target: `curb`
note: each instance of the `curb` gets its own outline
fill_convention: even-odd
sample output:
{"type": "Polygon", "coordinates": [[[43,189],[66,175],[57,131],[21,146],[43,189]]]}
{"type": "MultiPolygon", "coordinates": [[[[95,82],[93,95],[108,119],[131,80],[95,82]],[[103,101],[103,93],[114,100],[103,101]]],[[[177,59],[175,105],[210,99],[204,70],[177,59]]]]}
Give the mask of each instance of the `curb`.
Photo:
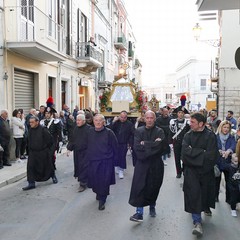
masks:
{"type": "Polygon", "coordinates": [[[0,188],[16,182],[26,177],[26,172],[25,172],[23,173],[22,173],[11,178],[5,181],[0,183],[0,188]]]}

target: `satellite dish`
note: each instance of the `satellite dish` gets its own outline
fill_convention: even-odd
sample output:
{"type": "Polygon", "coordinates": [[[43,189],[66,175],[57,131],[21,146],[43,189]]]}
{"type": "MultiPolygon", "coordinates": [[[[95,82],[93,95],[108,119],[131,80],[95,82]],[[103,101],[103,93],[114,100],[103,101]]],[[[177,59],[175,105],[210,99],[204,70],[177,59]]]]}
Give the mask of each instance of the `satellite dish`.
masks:
{"type": "Polygon", "coordinates": [[[235,63],[238,69],[240,69],[240,47],[236,50],[235,55],[235,63]]]}

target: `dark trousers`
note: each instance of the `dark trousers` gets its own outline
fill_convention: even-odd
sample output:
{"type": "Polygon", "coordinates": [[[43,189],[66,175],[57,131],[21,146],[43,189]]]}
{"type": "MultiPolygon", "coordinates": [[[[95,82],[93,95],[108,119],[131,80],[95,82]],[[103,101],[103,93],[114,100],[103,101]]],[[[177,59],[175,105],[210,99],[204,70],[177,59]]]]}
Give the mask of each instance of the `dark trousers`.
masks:
{"type": "MultiPolygon", "coordinates": [[[[230,204],[230,197],[229,182],[229,175],[228,171],[223,171],[225,180],[225,195],[226,197],[225,201],[230,204]]],[[[219,196],[220,186],[222,177],[222,173],[219,177],[215,177],[215,198],[219,196]]]]}
{"type": "Polygon", "coordinates": [[[220,190],[221,177],[222,173],[219,177],[215,177],[215,198],[218,198],[220,190]]]}
{"type": "Polygon", "coordinates": [[[173,143],[173,149],[174,153],[175,161],[176,170],[177,174],[182,174],[183,168],[182,170],[181,158],[182,142],[178,141],[180,142],[177,141],[173,143]]]}
{"type": "Polygon", "coordinates": [[[16,144],[15,151],[15,156],[16,158],[20,158],[20,151],[23,139],[24,138],[14,138],[16,144]]]}
{"type": "Polygon", "coordinates": [[[0,152],[0,166],[2,166],[7,163],[9,163],[9,154],[10,156],[9,149],[9,143],[7,144],[2,144],[2,146],[4,150],[3,152],[0,152]]]}
{"type": "Polygon", "coordinates": [[[22,157],[25,153],[25,151],[27,155],[28,155],[28,151],[26,152],[27,142],[27,138],[25,135],[22,140],[22,141],[20,149],[20,154],[22,157]]]}
{"type": "Polygon", "coordinates": [[[230,190],[229,193],[230,191],[230,200],[231,210],[236,210],[236,206],[239,201],[240,203],[240,190],[238,189],[234,190],[230,190]]]}

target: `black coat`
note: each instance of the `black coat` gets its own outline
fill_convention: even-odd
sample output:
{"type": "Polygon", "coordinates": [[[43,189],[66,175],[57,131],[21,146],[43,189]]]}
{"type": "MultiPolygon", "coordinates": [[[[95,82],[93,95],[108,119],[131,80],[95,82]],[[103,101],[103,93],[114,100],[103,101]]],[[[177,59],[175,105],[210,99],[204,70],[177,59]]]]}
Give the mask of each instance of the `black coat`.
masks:
{"type": "Polygon", "coordinates": [[[155,204],[157,198],[159,193],[160,188],[162,184],[164,172],[164,168],[163,163],[161,158],[162,150],[162,141],[154,141],[158,138],[164,139],[164,134],[163,130],[155,126],[149,130],[144,126],[136,129],[134,139],[134,149],[136,153],[137,157],[137,161],[135,166],[130,195],[129,204],[135,207],[141,207],[149,205],[155,204]],[[139,144],[142,141],[144,141],[144,145],[139,144]]]}
{"type": "Polygon", "coordinates": [[[211,131],[206,128],[203,131],[199,132],[190,131],[186,133],[183,139],[182,150],[182,158],[184,165],[184,181],[183,186],[185,205],[185,211],[191,213],[201,213],[201,211],[206,210],[208,207],[215,208],[215,183],[214,166],[216,163],[218,156],[218,151],[217,146],[216,135],[211,131]]]}
{"type": "Polygon", "coordinates": [[[105,196],[109,195],[109,186],[115,184],[115,175],[114,168],[117,158],[117,140],[115,135],[112,130],[104,127],[101,131],[96,131],[94,127],[89,129],[87,145],[87,158],[89,162],[88,173],[89,171],[88,178],[88,187],[92,189],[95,193],[101,196],[105,196]]]}
{"type": "Polygon", "coordinates": [[[51,135],[47,129],[41,126],[36,127],[38,128],[29,128],[28,143],[29,153],[27,165],[27,180],[31,182],[36,181],[45,181],[52,177],[54,173],[54,166],[52,161],[51,148],[52,144],[53,146],[53,139],[51,135]]]}
{"type": "Polygon", "coordinates": [[[88,159],[86,158],[87,146],[88,131],[90,127],[88,124],[84,124],[83,126],[79,127],[77,126],[74,128],[73,135],[68,144],[67,147],[68,150],[73,151],[74,157],[74,177],[78,177],[79,182],[84,181],[87,179],[88,172],[88,159]]]}
{"type": "Polygon", "coordinates": [[[9,124],[9,120],[4,120],[0,115],[0,144],[1,144],[3,148],[9,144],[10,140],[11,132],[9,124]]]}

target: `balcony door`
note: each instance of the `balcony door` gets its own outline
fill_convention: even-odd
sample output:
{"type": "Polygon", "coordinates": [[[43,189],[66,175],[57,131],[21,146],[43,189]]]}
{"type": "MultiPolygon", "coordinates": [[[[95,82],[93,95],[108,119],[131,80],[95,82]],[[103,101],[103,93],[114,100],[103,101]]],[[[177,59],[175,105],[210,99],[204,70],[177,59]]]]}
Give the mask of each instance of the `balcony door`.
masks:
{"type": "Polygon", "coordinates": [[[21,32],[20,41],[33,41],[34,39],[34,0],[21,0],[21,32]]]}

